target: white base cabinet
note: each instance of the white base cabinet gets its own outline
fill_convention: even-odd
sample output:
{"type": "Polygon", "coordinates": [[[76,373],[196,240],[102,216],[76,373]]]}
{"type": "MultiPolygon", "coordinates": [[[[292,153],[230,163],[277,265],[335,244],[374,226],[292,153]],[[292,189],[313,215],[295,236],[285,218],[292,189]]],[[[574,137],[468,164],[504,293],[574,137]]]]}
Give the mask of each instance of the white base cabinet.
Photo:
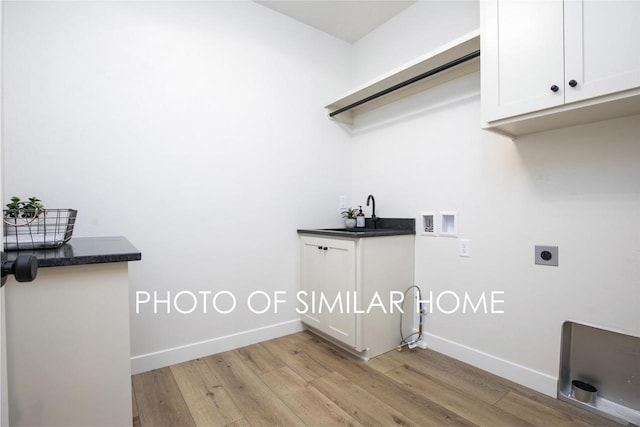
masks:
{"type": "MultiPolygon", "coordinates": [[[[354,238],[329,237],[309,234],[300,234],[300,302],[301,321],[314,331],[367,359],[394,349],[400,342],[400,317],[399,304],[395,303],[409,286],[414,285],[414,235],[406,235],[354,238]]],[[[412,319],[413,302],[407,302],[408,317],[412,319]]]]}

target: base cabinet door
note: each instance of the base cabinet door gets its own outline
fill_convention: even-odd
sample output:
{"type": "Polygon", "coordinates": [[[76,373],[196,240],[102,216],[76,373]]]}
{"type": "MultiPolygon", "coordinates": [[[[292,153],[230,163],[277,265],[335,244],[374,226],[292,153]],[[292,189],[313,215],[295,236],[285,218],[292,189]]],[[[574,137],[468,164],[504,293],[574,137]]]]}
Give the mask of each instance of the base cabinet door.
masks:
{"type": "Polygon", "coordinates": [[[302,320],[310,326],[350,346],[355,347],[356,339],[356,315],[349,306],[356,290],[356,272],[355,241],[301,236],[301,269],[300,273],[301,291],[305,292],[306,307],[302,308],[302,320]]]}
{"type": "Polygon", "coordinates": [[[331,310],[327,316],[327,334],[355,348],[356,340],[356,315],[353,309],[352,299],[355,298],[356,284],[356,273],[355,242],[335,240],[327,244],[328,249],[325,254],[325,294],[331,310]]]}
{"type": "Polygon", "coordinates": [[[316,239],[301,238],[301,259],[300,282],[300,291],[304,293],[303,300],[306,305],[299,307],[302,311],[301,317],[304,322],[316,328],[321,329],[323,328],[324,321],[322,313],[318,313],[313,306],[312,296],[316,293],[324,289],[324,258],[322,252],[323,244],[316,239]]]}

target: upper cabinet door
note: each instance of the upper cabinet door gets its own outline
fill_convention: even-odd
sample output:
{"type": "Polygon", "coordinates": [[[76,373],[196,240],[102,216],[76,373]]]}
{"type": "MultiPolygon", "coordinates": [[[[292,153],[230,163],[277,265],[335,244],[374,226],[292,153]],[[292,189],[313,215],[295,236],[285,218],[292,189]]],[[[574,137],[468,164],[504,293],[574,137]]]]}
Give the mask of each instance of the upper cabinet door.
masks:
{"type": "Polygon", "coordinates": [[[561,0],[534,1],[506,0],[486,0],[481,2],[482,8],[482,48],[483,109],[484,119],[488,122],[564,104],[564,47],[563,24],[563,4],[561,0]]]}
{"type": "Polygon", "coordinates": [[[564,6],[565,14],[565,45],[566,67],[564,88],[566,103],[582,100],[625,90],[640,86],[640,0],[608,0],[566,0],[564,6]],[[571,81],[575,82],[574,87],[570,86],[571,81]]]}

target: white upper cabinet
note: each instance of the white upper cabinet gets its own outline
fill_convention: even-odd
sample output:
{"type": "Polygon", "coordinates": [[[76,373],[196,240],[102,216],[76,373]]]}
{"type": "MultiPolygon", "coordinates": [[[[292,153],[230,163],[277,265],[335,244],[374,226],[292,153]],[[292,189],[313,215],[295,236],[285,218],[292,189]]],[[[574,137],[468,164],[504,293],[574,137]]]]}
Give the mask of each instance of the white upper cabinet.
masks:
{"type": "Polygon", "coordinates": [[[640,114],[640,0],[531,0],[482,0],[481,5],[481,33],[482,111],[484,127],[512,135],[517,135],[631,114],[640,114]]]}

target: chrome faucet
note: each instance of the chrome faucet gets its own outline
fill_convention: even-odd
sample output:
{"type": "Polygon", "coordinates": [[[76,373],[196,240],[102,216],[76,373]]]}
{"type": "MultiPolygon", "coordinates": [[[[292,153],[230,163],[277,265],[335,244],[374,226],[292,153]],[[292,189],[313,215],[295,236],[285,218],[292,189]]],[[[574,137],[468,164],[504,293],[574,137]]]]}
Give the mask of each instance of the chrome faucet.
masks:
{"type": "Polygon", "coordinates": [[[375,210],[375,200],[374,196],[370,194],[367,199],[366,204],[366,206],[369,206],[370,202],[372,202],[372,211],[371,220],[374,228],[376,228],[376,221],[379,219],[376,217],[375,210]]]}

